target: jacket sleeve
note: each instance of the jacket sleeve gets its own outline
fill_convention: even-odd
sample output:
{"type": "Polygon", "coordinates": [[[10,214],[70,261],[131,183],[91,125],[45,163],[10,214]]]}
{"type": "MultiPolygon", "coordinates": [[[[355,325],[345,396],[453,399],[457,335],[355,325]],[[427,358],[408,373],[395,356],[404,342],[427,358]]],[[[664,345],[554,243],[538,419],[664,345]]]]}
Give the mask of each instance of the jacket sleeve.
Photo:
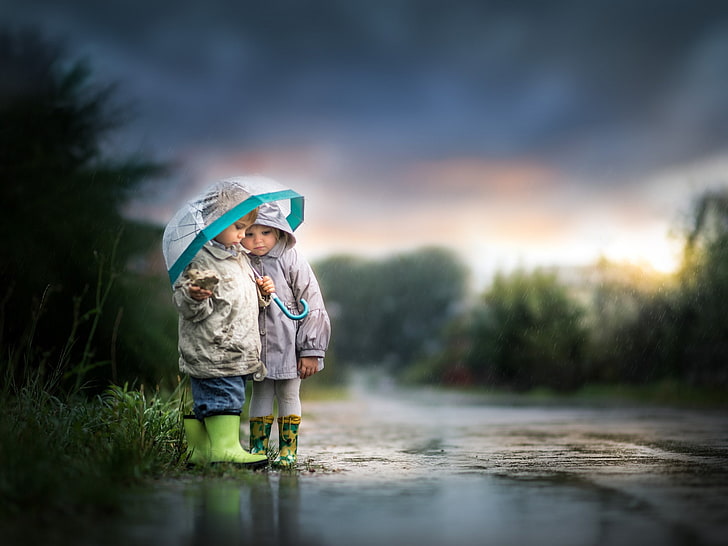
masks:
{"type": "Polygon", "coordinates": [[[297,301],[302,298],[306,300],[309,306],[309,314],[298,323],[296,342],[297,354],[302,357],[324,357],[330,340],[331,332],[330,320],[326,310],[319,284],[311,267],[305,260],[300,257],[296,251],[292,249],[291,256],[293,258],[290,269],[290,284],[294,295],[297,301]]]}
{"type": "Polygon", "coordinates": [[[183,319],[193,322],[199,322],[205,319],[213,313],[213,297],[202,301],[198,301],[190,297],[184,278],[183,276],[181,280],[176,282],[173,289],[173,302],[178,312],[183,319]]]}

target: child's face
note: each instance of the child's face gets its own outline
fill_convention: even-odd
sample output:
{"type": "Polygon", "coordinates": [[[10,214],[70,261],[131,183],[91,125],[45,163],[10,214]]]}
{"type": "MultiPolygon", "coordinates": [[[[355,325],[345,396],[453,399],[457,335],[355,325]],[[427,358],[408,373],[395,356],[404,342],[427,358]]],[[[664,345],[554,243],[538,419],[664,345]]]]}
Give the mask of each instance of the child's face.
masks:
{"type": "Polygon", "coordinates": [[[276,245],[278,238],[278,234],[277,229],[256,224],[245,230],[245,236],[242,242],[243,247],[254,255],[261,256],[265,255],[276,245]]]}
{"type": "Polygon", "coordinates": [[[248,228],[250,224],[247,216],[238,220],[229,226],[213,239],[227,247],[233,246],[236,243],[240,243],[245,236],[246,228],[248,228]]]}

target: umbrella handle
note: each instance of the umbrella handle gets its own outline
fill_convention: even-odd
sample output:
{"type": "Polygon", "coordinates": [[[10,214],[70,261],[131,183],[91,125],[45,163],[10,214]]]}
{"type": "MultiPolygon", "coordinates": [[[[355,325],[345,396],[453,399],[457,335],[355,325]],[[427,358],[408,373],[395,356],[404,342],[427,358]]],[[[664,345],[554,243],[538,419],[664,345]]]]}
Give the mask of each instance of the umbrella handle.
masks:
{"type": "Polygon", "coordinates": [[[303,311],[297,315],[292,313],[288,310],[283,302],[279,299],[275,293],[269,294],[273,300],[287,317],[293,320],[300,320],[306,317],[309,312],[309,308],[308,304],[305,299],[301,298],[300,303],[303,307],[303,311]]]}

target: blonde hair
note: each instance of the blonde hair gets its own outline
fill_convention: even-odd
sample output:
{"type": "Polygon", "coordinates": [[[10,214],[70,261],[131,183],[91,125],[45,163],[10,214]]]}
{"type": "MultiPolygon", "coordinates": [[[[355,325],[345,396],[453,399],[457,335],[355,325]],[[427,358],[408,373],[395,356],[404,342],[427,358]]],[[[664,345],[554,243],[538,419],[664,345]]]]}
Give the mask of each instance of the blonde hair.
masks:
{"type": "Polygon", "coordinates": [[[259,207],[256,207],[256,208],[252,210],[238,220],[243,221],[248,225],[252,226],[255,222],[257,220],[259,207]]]}

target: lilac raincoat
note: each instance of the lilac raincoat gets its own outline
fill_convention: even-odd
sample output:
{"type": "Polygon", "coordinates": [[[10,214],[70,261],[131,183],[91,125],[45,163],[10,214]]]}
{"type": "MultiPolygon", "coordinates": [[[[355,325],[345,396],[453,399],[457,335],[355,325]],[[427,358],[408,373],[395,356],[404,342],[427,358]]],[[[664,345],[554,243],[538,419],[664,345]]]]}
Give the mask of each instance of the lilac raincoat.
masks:
{"type": "Polygon", "coordinates": [[[267,378],[277,380],[298,378],[297,363],[299,357],[319,357],[319,370],[323,369],[323,359],[329,343],[331,331],[330,322],[318,282],[309,264],[293,247],[296,241],[291,229],[280,209],[274,204],[264,204],[259,209],[256,224],[277,228],[286,234],[266,256],[248,255],[253,266],[260,274],[271,276],[276,288],[276,294],[293,314],[301,313],[297,302],[303,297],[309,304],[309,314],[299,322],[286,317],[277,306],[272,305],[261,310],[259,317],[261,340],[261,358],[267,367],[267,378]]]}

